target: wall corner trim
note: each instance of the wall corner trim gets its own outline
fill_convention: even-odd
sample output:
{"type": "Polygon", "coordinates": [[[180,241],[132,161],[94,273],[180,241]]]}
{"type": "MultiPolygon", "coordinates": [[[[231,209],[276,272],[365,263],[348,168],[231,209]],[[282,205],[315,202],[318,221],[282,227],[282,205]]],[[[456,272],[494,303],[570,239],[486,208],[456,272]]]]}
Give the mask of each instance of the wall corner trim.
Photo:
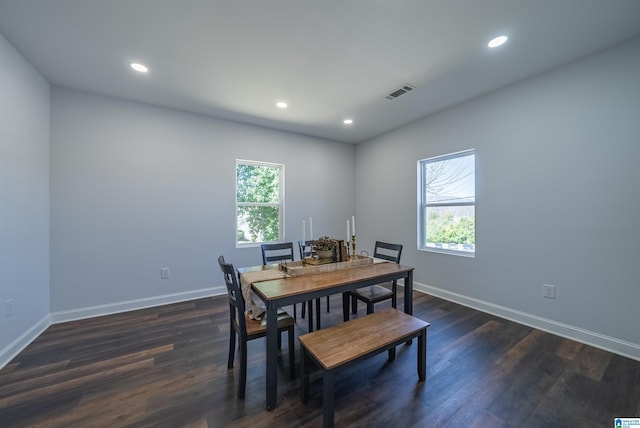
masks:
{"type": "Polygon", "coordinates": [[[0,370],[4,367],[41,334],[52,324],[50,313],[41,319],[13,341],[0,351],[0,370]]]}

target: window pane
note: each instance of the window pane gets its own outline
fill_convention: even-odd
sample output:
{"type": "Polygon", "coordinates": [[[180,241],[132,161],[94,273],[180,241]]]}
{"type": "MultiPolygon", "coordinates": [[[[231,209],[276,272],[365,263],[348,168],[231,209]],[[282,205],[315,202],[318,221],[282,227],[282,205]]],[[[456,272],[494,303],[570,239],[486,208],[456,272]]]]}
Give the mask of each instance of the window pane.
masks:
{"type": "Polygon", "coordinates": [[[426,214],[427,247],[444,248],[454,250],[469,251],[473,252],[475,249],[475,206],[460,206],[448,207],[444,207],[427,207],[426,214]]]}
{"type": "Polygon", "coordinates": [[[238,210],[237,217],[238,221],[237,232],[237,243],[254,243],[276,241],[279,239],[279,208],[272,206],[238,206],[238,210]]]}
{"type": "Polygon", "coordinates": [[[425,164],[425,170],[423,187],[426,192],[426,200],[427,204],[452,204],[464,202],[475,202],[475,156],[473,154],[464,156],[429,162],[425,164]]]}
{"type": "Polygon", "coordinates": [[[280,191],[279,187],[280,175],[280,168],[262,165],[242,164],[238,164],[236,169],[237,173],[237,202],[270,203],[279,203],[279,199],[280,191]]]}
{"type": "Polygon", "coordinates": [[[432,249],[453,254],[475,256],[475,150],[471,150],[436,157],[419,161],[420,187],[420,208],[418,230],[418,249],[432,249]]]}

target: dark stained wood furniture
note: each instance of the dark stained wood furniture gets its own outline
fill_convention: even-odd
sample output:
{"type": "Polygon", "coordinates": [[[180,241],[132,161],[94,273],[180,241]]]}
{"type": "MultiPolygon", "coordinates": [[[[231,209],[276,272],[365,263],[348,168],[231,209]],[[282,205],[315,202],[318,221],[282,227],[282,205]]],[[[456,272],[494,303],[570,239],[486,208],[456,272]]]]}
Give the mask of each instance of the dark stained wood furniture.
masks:
{"type": "Polygon", "coordinates": [[[307,402],[309,395],[310,362],[314,362],[322,370],[323,380],[322,392],[323,402],[323,427],[328,428],[334,426],[335,373],[339,369],[344,369],[363,360],[385,351],[389,352],[388,361],[395,360],[395,347],[413,338],[418,338],[417,355],[417,371],[420,382],[426,380],[426,350],[427,330],[429,323],[393,308],[389,308],[374,314],[300,336],[302,384],[300,392],[302,403],[307,402]]]}
{"type": "MultiPolygon", "coordinates": [[[[263,265],[276,264],[288,261],[294,261],[294,251],[292,242],[286,242],[284,243],[271,243],[261,244],[261,252],[263,263],[263,265]]],[[[297,317],[296,303],[293,306],[293,315],[294,321],[297,317]]],[[[303,303],[302,308],[302,318],[305,318],[305,307],[303,303]]]]}
{"type": "MultiPolygon", "coordinates": [[[[397,308],[397,279],[389,283],[377,284],[360,288],[349,293],[351,301],[351,310],[353,314],[357,314],[357,300],[364,302],[367,306],[367,314],[374,313],[374,304],[386,300],[391,299],[392,303],[392,307],[397,308]]],[[[400,260],[403,247],[401,244],[397,244],[375,241],[374,252],[373,257],[395,263],[400,263],[400,260]]],[[[343,317],[344,321],[349,320],[349,312],[344,310],[343,317]]]]}
{"type": "MultiPolygon", "coordinates": [[[[250,319],[245,313],[244,299],[236,278],[236,272],[232,264],[226,263],[223,256],[219,256],[218,262],[223,275],[228,293],[230,316],[230,331],[228,365],[229,369],[233,368],[234,357],[236,344],[236,335],[238,339],[238,343],[240,362],[240,372],[237,398],[244,398],[245,394],[247,369],[247,342],[251,340],[266,336],[267,326],[267,321],[250,319]]],[[[288,336],[289,365],[291,378],[295,378],[294,320],[284,311],[280,309],[277,312],[277,319],[273,321],[277,328],[278,335],[286,330],[288,336]]]]}
{"type": "MultiPolygon", "coordinates": [[[[307,240],[305,241],[299,240],[298,243],[300,258],[302,260],[311,255],[311,247],[314,242],[313,240],[307,240]],[[303,248],[303,243],[304,245],[304,251],[303,248]]],[[[317,321],[317,329],[320,329],[320,301],[318,298],[316,301],[316,305],[317,315],[316,313],[317,321]]],[[[327,312],[330,312],[330,296],[327,296],[326,300],[327,306],[327,312]]],[[[303,312],[304,314],[304,307],[303,312]]]]}
{"type": "Polygon", "coordinates": [[[278,307],[306,301],[335,294],[342,294],[343,308],[348,310],[348,297],[347,292],[358,288],[383,282],[404,279],[404,312],[411,315],[413,311],[413,272],[415,268],[392,263],[379,263],[371,265],[318,274],[289,277],[255,283],[251,286],[255,294],[266,304],[267,322],[266,406],[267,410],[272,410],[276,407],[277,397],[277,341],[278,333],[276,324],[278,307]]]}

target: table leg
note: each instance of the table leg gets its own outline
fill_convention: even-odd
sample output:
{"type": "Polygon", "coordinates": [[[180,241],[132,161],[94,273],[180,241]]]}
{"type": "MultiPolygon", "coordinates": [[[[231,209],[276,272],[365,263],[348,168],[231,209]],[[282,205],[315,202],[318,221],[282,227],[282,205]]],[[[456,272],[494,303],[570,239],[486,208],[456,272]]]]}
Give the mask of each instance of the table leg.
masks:
{"type": "MultiPolygon", "coordinates": [[[[413,271],[411,270],[407,272],[407,276],[404,282],[404,310],[406,314],[413,315],[413,271]]],[[[407,346],[412,344],[412,340],[406,342],[407,346]]]]}
{"type": "Polygon", "coordinates": [[[407,276],[404,282],[404,312],[412,316],[413,312],[413,271],[408,271],[407,276]]]}
{"type": "Polygon", "coordinates": [[[272,410],[276,407],[277,395],[277,356],[278,352],[277,345],[278,334],[277,323],[277,309],[274,303],[268,302],[266,311],[267,321],[266,346],[266,406],[267,410],[272,410]]]}
{"type": "Polygon", "coordinates": [[[427,331],[425,327],[421,333],[418,337],[417,362],[418,367],[417,367],[419,379],[421,381],[425,381],[426,377],[426,351],[427,331]]]}

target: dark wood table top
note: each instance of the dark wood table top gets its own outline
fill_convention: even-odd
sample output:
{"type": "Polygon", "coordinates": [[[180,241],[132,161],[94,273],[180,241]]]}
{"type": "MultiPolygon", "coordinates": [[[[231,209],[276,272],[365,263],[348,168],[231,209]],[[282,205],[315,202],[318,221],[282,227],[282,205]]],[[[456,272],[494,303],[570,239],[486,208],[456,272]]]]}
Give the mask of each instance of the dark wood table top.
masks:
{"type": "MultiPolygon", "coordinates": [[[[406,266],[393,263],[375,263],[375,264],[315,274],[285,277],[271,280],[263,281],[253,284],[253,290],[257,294],[265,301],[302,294],[325,289],[329,289],[338,286],[353,283],[357,283],[369,279],[413,271],[413,267],[406,266]]],[[[277,265],[272,265],[271,269],[277,268],[277,265]]]]}

